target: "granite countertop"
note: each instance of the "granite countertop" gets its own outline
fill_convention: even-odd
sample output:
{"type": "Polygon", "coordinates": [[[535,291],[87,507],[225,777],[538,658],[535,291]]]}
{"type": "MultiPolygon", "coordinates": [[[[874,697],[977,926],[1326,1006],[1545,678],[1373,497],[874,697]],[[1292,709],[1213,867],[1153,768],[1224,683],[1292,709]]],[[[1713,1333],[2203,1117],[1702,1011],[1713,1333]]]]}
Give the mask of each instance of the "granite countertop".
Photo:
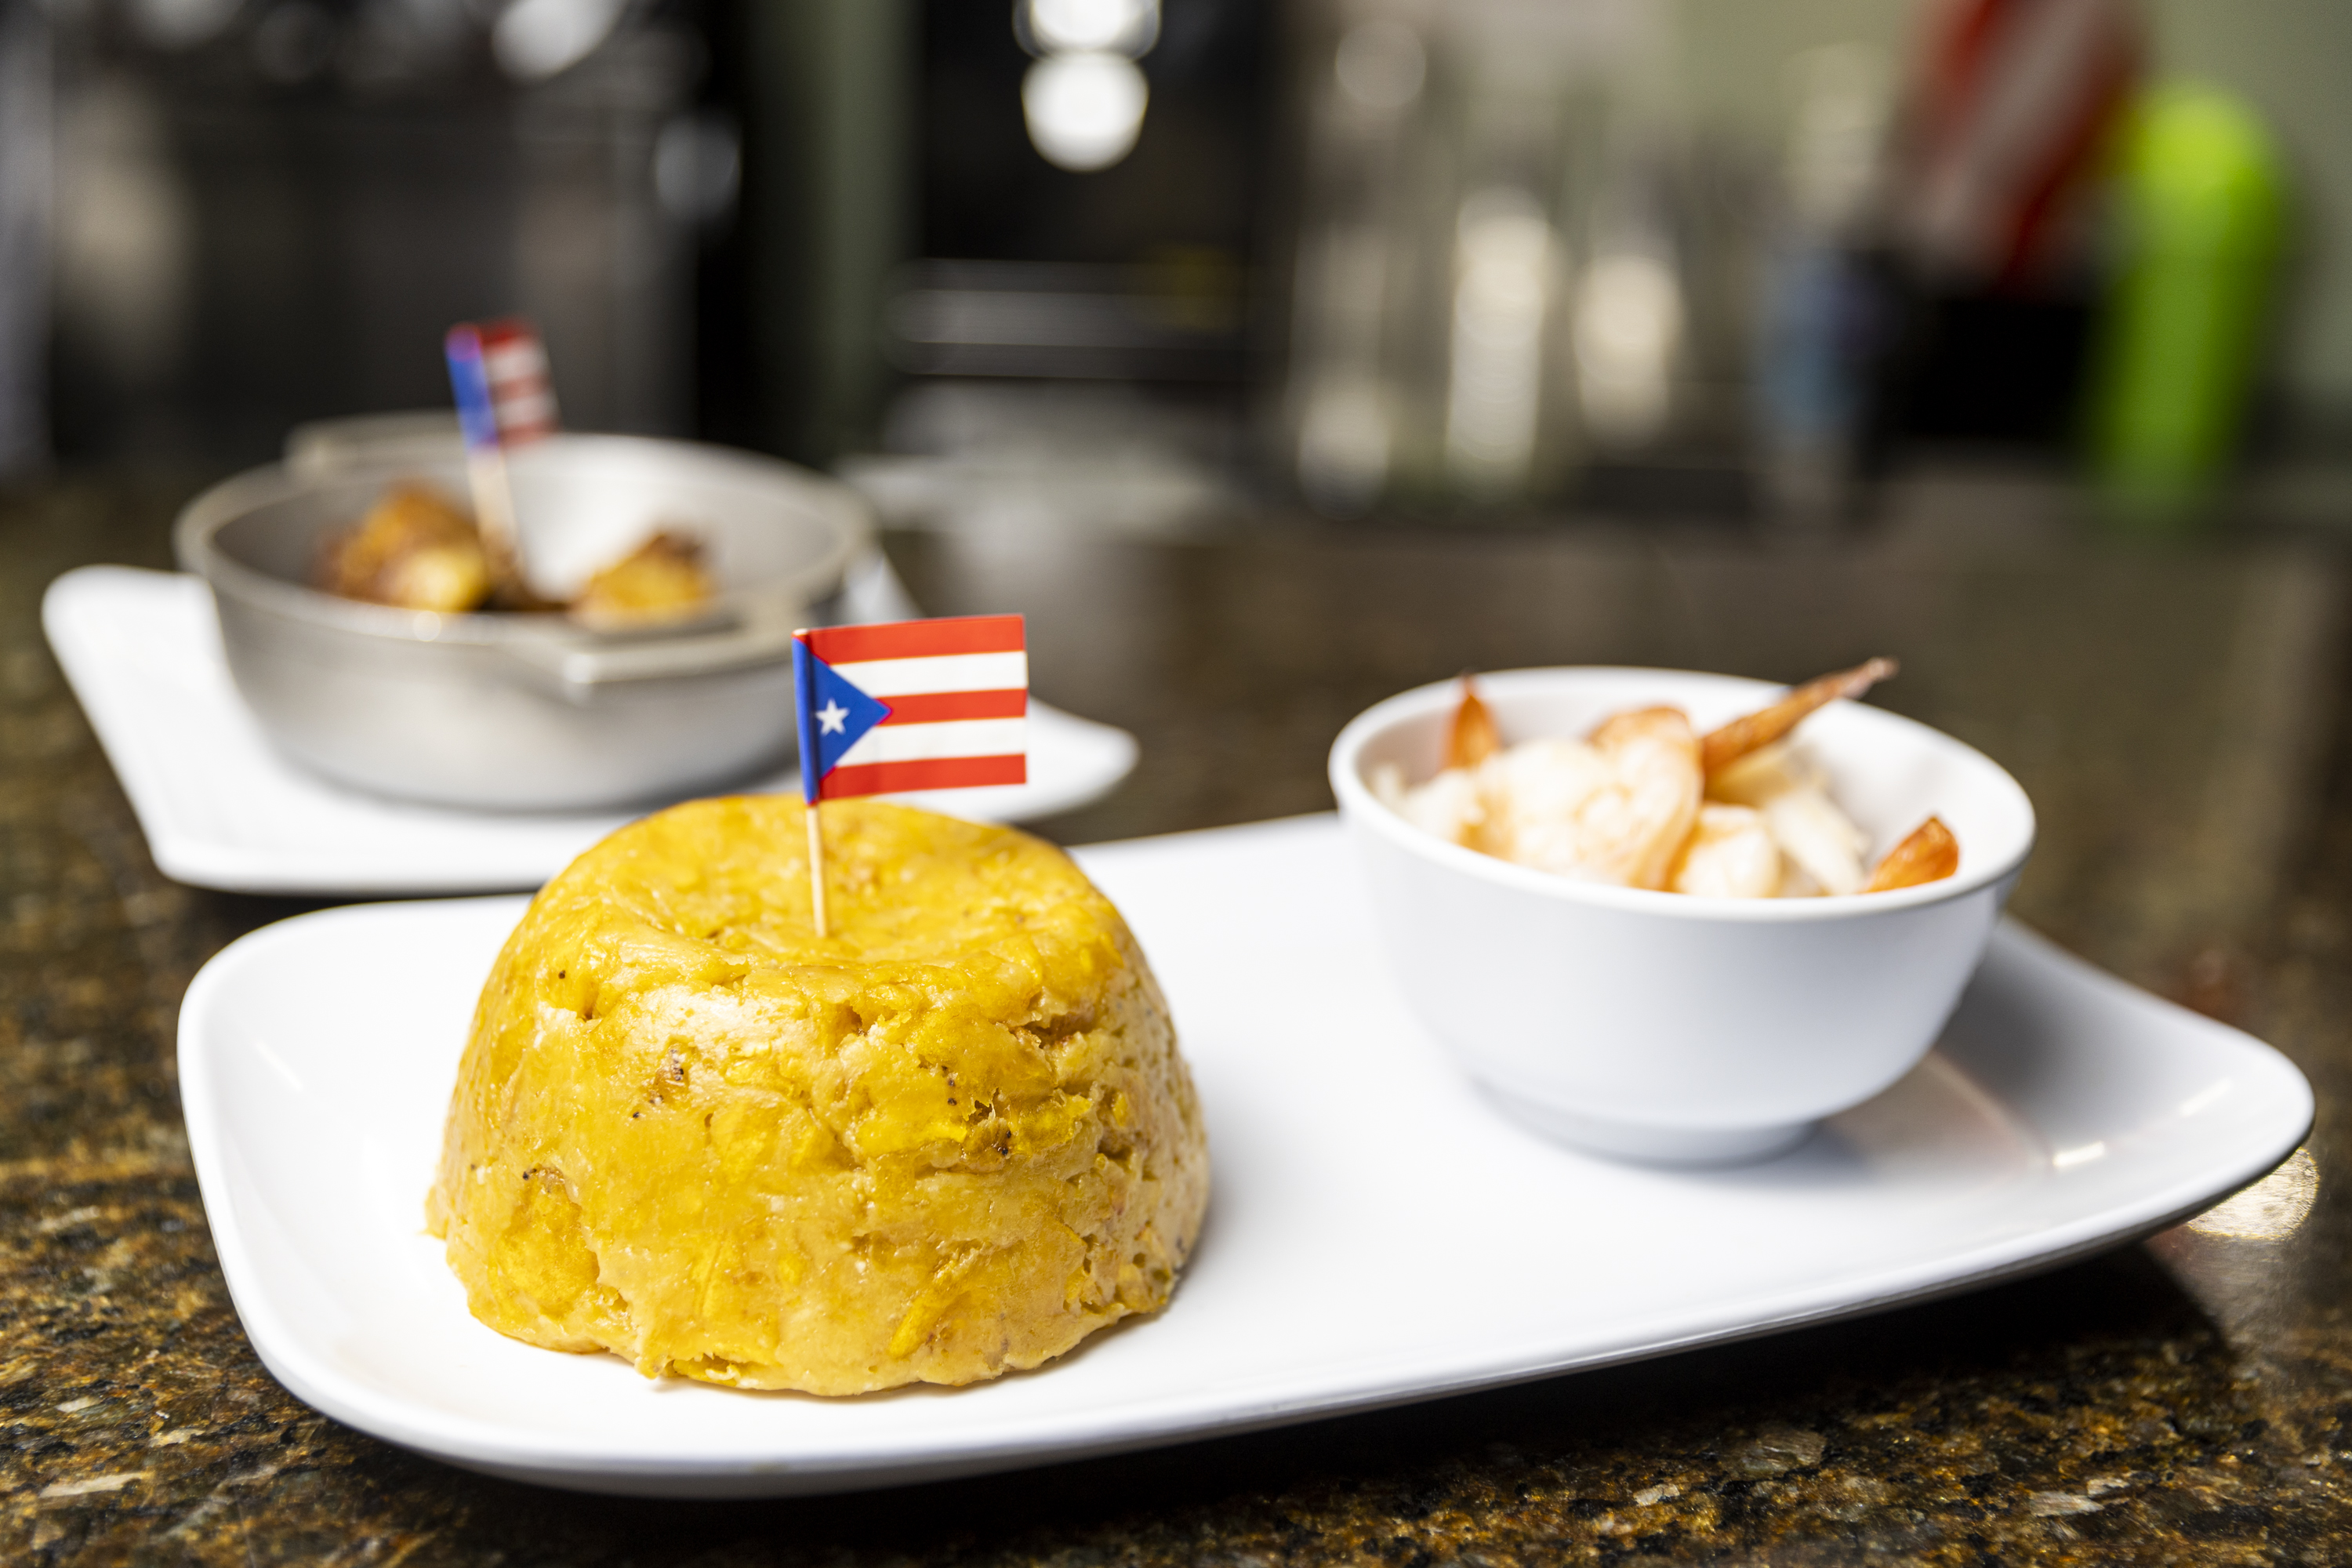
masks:
{"type": "Polygon", "coordinates": [[[173,486],[61,481],[0,498],[0,1533],[6,1563],[617,1564],[1239,1563],[2315,1563],[2352,1562],[2352,1345],[2346,1088],[2352,1074],[2352,728],[2347,728],[2347,562],[2329,540],[2247,533],[2174,547],[2101,541],[2071,525],[2042,489],[1983,482],[1898,492],[1880,526],[1839,542],[1771,540],[1724,530],[1570,526],[1484,534],[1267,525],[1190,538],[1074,541],[1007,531],[894,536],[893,555],[933,609],[1027,611],[1040,695],[1139,734],[1145,765],[1114,798],[1043,827],[1070,843],[1326,808],[1323,751],[1343,720],[1378,696],[1463,668],[1577,660],[1711,668],[1790,679],[1894,651],[1906,671],[1875,700],[1959,734],[2010,765],[2037,800],[2043,837],[2014,910],[2094,962],[2277,1043],[2315,1082],[2320,1112],[2307,1149],[2254,1193],[2200,1220],[2045,1276],[1843,1325],[1302,1428],[887,1494],[772,1503],[691,1504],[584,1498],[485,1479],[386,1446],[312,1413],[263,1372],[241,1332],[215,1262],[177,1106],[173,1049],[177,1005],[195,968],[234,936],[310,905],[190,889],[163,878],[37,628],[41,588],[84,561],[164,565],[173,486]]]}

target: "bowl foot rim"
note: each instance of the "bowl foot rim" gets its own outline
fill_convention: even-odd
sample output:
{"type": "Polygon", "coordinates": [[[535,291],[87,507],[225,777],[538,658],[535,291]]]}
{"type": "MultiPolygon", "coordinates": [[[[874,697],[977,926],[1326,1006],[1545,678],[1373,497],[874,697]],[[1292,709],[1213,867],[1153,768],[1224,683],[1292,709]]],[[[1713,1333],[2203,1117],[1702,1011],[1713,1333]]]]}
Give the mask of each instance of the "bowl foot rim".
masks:
{"type": "Polygon", "coordinates": [[[1758,1127],[1706,1128],[1634,1123],[1591,1116],[1518,1096],[1488,1084],[1480,1085],[1486,1098],[1507,1117],[1549,1140],[1609,1158],[1638,1163],[1676,1166],[1711,1166],[1758,1163],[1790,1151],[1810,1137],[1821,1122],[1811,1120],[1758,1127]]]}

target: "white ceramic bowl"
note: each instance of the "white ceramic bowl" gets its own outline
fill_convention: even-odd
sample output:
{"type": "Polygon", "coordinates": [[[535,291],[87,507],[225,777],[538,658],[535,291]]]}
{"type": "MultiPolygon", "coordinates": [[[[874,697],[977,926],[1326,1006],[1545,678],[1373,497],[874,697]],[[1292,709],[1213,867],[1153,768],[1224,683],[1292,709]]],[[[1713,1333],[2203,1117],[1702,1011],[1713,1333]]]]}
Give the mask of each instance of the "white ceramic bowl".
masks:
{"type": "MultiPolygon", "coordinates": [[[[1556,1137],[1602,1152],[1648,1161],[1702,1163],[1761,1158],[1800,1142],[1819,1120],[1873,1097],[1906,1073],[1932,1046],[1978,963],[2034,839],[2034,812],[2018,783],[1983,754],[1926,726],[1855,702],[1837,702],[1808,718],[1796,735],[1828,767],[1833,796],[1883,853],[1932,812],[1950,826],[1961,847],[1959,870],[1941,882],[1884,893],[1786,900],[1705,898],[1582,883],[1465,849],[1413,826],[1372,795],[1370,770],[1393,763],[1415,784],[1434,774],[1458,688],[1449,681],[1408,691],[1366,710],[1342,731],[1330,752],[1329,779],[1364,867],[1391,964],[1418,1016],[1515,1115],[1556,1137]]],[[[1633,668],[1569,668],[1482,674],[1477,682],[1506,742],[1582,735],[1612,712],[1661,703],[1682,707],[1701,732],[1779,698],[1784,688],[1726,676],[1633,668]]]]}

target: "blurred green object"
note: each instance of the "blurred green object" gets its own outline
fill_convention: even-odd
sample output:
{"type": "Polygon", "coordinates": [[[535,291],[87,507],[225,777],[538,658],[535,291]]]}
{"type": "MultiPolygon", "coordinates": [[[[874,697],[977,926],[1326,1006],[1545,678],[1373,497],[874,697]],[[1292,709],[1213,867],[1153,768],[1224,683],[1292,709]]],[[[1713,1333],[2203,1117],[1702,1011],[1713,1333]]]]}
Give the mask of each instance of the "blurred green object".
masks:
{"type": "Polygon", "coordinates": [[[2116,187],[2121,243],[2090,386],[2089,433],[2093,465],[2103,488],[2124,517],[2154,524],[2189,518],[2235,452],[2264,338],[2263,328],[2285,231],[2285,180],[2276,146],[2256,113],[2233,96],[2206,88],[2174,85],[2150,89],[2132,107],[2122,130],[2116,187]]]}

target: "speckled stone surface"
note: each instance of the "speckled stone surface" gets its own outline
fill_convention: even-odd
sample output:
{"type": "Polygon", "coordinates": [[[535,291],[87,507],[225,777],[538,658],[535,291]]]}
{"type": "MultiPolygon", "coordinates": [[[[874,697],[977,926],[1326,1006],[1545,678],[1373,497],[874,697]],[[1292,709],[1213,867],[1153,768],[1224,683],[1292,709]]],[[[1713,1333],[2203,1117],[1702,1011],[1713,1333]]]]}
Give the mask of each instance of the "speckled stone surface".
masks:
{"type": "Polygon", "coordinates": [[[2079,538],[2034,485],[1949,484],[1900,496],[1885,527],[1832,548],[1714,532],[1570,528],[1472,536],[1276,528],[1192,541],[1070,542],[1017,533],[901,536],[893,552],[934,609],[1028,611],[1040,695],[1138,731],[1145,766],[1119,795],[1046,828],[1076,842],[1323,808],[1322,752],[1344,718],[1388,691],[1470,667],[1604,659],[1800,677],[1887,650],[1906,662],[1883,700],[1980,744],[2019,773],[2042,809],[2044,837],[2015,908],[2076,952],[2275,1041],[2311,1075],[2321,1100],[2308,1160],[2268,1184],[2267,1226],[2221,1215],[2044,1277],[1853,1323],[1430,1405],[1150,1454],[879,1495],[765,1504],[682,1504],[583,1498],[489,1480],[391,1448],[309,1411],[259,1368],[215,1267],[177,1109],[172,1050],[177,1002],[196,966],[236,934],[309,906],[186,889],[163,879],[37,629],[40,588],[87,560],[163,565],[173,487],[60,483],[0,499],[0,1560],[12,1563],[2341,1563],[2352,1562],[2351,1204],[2344,1192],[2352,1066],[2352,735],[2346,723],[2346,563],[2327,541],[2247,537],[2188,548],[2134,547],[2079,538]],[[2284,1236],[2276,1220],[2315,1172],[2317,1205],[2284,1236]]]}

